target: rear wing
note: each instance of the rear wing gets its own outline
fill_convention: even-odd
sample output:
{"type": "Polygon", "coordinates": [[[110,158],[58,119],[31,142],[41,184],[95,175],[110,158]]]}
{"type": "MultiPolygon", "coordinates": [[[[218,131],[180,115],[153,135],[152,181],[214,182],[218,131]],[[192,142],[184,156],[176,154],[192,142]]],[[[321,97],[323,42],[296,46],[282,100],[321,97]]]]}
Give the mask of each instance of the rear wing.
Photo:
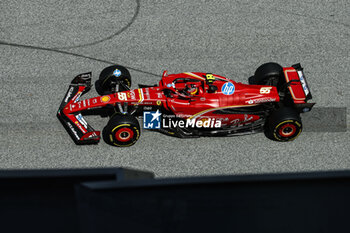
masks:
{"type": "Polygon", "coordinates": [[[307,103],[307,101],[312,99],[312,95],[304,74],[303,69],[300,64],[300,63],[296,64],[291,66],[292,67],[283,68],[284,75],[286,80],[286,84],[292,97],[293,101],[296,105],[296,107],[301,110],[299,111],[305,112],[310,111],[313,106],[316,103],[307,103]]]}
{"type": "Polygon", "coordinates": [[[82,144],[95,144],[99,142],[100,138],[100,132],[93,129],[85,120],[80,112],[66,113],[65,109],[70,108],[68,107],[75,103],[79,104],[81,102],[78,102],[81,96],[88,92],[91,88],[91,72],[78,75],[72,81],[64,98],[61,103],[57,113],[57,117],[70,135],[74,142],[79,145],[82,144]]]}

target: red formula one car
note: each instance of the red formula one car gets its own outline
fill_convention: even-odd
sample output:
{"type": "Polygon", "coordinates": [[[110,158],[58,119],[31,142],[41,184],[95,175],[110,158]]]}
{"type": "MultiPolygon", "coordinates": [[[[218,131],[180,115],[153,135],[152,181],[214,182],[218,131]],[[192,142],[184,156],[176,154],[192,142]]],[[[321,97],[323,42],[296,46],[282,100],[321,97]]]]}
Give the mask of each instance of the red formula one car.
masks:
{"type": "Polygon", "coordinates": [[[300,113],[310,111],[314,104],[306,102],[313,97],[304,77],[303,68],[298,64],[284,68],[275,63],[267,63],[260,66],[249,80],[249,84],[242,84],[216,74],[193,72],[168,75],[165,71],[158,85],[150,86],[140,84],[138,89],[131,89],[131,79],[129,71],[124,67],[117,65],[104,68],[95,84],[96,89],[100,96],[82,100],[81,96],[91,89],[91,73],[81,74],[74,78],[59,108],[57,116],[70,134],[76,144],[89,144],[98,143],[100,139],[100,132],[95,130],[88,124],[82,115],[98,115],[111,118],[101,133],[104,141],[113,146],[131,146],[139,139],[141,131],[138,117],[143,117],[143,127],[147,129],[156,130],[168,135],[180,137],[219,136],[239,135],[260,132],[264,132],[269,139],[286,142],[294,139],[302,132],[302,125],[300,113]]]}

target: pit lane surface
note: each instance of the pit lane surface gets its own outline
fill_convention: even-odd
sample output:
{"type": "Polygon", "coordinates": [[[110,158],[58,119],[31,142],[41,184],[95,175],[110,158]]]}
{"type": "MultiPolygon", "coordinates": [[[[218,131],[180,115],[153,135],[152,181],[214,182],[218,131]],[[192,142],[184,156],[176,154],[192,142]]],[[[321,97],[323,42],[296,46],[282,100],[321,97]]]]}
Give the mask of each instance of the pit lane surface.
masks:
{"type": "MultiPolygon", "coordinates": [[[[100,1],[7,1],[0,2],[0,81],[1,85],[0,100],[0,168],[54,168],[123,166],[154,171],[158,177],[173,176],[256,173],[350,169],[349,142],[349,132],[313,132],[309,129],[302,133],[298,139],[289,143],[279,143],[268,140],[263,134],[224,138],[179,139],[165,136],[157,132],[144,131],[136,145],[129,148],[115,148],[107,145],[101,140],[100,145],[76,146],[57,119],[55,115],[71,80],[78,74],[92,70],[95,81],[102,69],[110,64],[119,64],[129,67],[135,88],[137,83],[156,84],[165,68],[171,73],[191,71],[212,72],[246,83],[249,76],[264,62],[275,61],[285,66],[300,62],[303,66],[317,107],[336,107],[349,108],[349,91],[350,5],[348,1],[295,1],[100,1]]],[[[107,118],[85,117],[95,129],[101,130],[107,122],[107,118]]],[[[93,88],[85,97],[98,95],[93,88]]],[[[346,117],[349,123],[349,114],[347,110],[346,117]]]]}

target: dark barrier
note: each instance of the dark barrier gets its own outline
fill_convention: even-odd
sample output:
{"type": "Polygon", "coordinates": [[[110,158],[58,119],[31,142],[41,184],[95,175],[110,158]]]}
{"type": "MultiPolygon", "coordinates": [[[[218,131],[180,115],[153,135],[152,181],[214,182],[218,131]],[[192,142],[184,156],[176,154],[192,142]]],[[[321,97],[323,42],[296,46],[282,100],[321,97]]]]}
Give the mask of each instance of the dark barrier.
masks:
{"type": "Polygon", "coordinates": [[[24,170],[10,171],[6,170],[0,171],[0,232],[33,232],[37,233],[42,232],[48,233],[55,232],[60,233],[79,232],[79,220],[77,208],[77,201],[74,187],[82,182],[93,181],[109,181],[116,182],[137,179],[153,178],[153,173],[139,171],[119,168],[113,168],[109,169],[85,169],[63,170],[24,170]]]}
{"type": "Polygon", "coordinates": [[[221,232],[276,232],[280,233],[293,232],[349,232],[350,206],[350,172],[309,173],[299,174],[263,175],[192,178],[166,179],[142,181],[119,182],[93,182],[85,183],[76,188],[79,201],[79,212],[82,232],[208,232],[212,233],[221,232]]]}
{"type": "Polygon", "coordinates": [[[106,169],[30,171],[0,171],[0,232],[102,232],[215,232],[298,232],[349,232],[350,188],[350,171],[315,173],[281,174],[165,179],[153,179],[153,173],[118,168],[120,169],[106,169]]]}

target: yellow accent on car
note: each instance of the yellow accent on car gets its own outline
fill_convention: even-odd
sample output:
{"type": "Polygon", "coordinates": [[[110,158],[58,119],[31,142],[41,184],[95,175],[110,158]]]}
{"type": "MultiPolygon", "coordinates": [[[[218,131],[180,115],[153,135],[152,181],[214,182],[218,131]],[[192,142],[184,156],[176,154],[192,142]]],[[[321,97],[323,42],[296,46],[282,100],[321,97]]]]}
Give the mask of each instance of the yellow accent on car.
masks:
{"type": "Polygon", "coordinates": [[[120,127],[125,126],[129,126],[130,128],[130,124],[123,124],[119,125],[114,128],[113,128],[112,132],[114,132],[114,130],[120,127]]]}
{"type": "Polygon", "coordinates": [[[287,120],[285,121],[284,121],[278,124],[275,128],[276,129],[282,124],[289,122],[295,122],[292,120],[287,120]]]}
{"type": "MultiPolygon", "coordinates": [[[[277,137],[276,132],[276,131],[280,125],[284,124],[285,123],[291,122],[297,124],[299,127],[301,127],[301,125],[300,126],[299,122],[292,120],[288,120],[284,121],[280,123],[276,126],[274,130],[273,135],[275,138],[276,139],[279,141],[284,141],[282,140],[281,139],[277,137]]],[[[287,141],[291,141],[295,139],[299,136],[302,131],[302,129],[300,128],[299,130],[298,134],[295,136],[287,140],[287,141]]]]}
{"type": "Polygon", "coordinates": [[[141,89],[138,89],[139,95],[139,99],[138,103],[142,102],[144,100],[143,93],[141,89]]]}
{"type": "Polygon", "coordinates": [[[215,81],[215,76],[214,78],[213,74],[206,74],[206,79],[208,83],[211,83],[215,81]]]}
{"type": "Polygon", "coordinates": [[[202,79],[200,80],[204,80],[206,79],[202,77],[197,75],[190,72],[185,72],[185,74],[189,75],[195,78],[202,79]]]}
{"type": "Polygon", "coordinates": [[[108,96],[103,96],[102,98],[101,96],[101,101],[104,102],[108,102],[110,99],[110,97],[108,96]]]}
{"type": "Polygon", "coordinates": [[[192,92],[189,93],[192,95],[196,94],[198,90],[197,89],[196,87],[195,90],[192,92]]]}

